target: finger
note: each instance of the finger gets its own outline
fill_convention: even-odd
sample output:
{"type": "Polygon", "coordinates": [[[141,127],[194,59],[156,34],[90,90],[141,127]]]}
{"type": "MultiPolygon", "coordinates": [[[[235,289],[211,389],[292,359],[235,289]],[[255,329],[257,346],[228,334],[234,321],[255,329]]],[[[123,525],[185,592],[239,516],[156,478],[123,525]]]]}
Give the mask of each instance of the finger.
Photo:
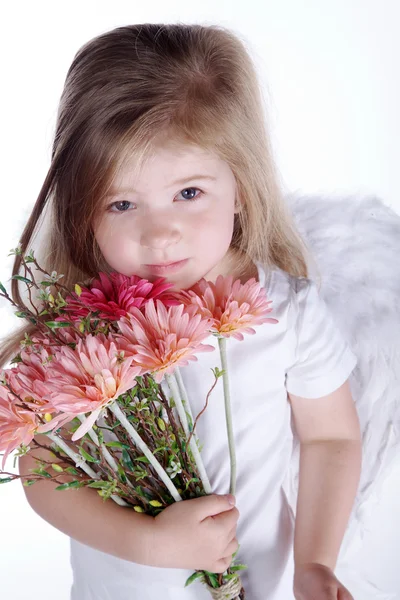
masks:
{"type": "Polygon", "coordinates": [[[354,600],[353,596],[350,593],[347,589],[341,586],[338,590],[337,600],[354,600]]]}
{"type": "Polygon", "coordinates": [[[227,538],[231,541],[236,537],[237,533],[237,529],[236,524],[229,532],[227,538]]]}
{"type": "Polygon", "coordinates": [[[224,527],[229,527],[229,529],[233,528],[236,524],[238,520],[239,516],[239,512],[235,507],[230,510],[219,514],[213,518],[224,527]]]}
{"type": "Polygon", "coordinates": [[[225,557],[226,556],[230,555],[232,559],[232,557],[233,553],[237,550],[239,545],[238,542],[237,538],[236,537],[232,539],[227,546],[224,552],[225,557]]]}

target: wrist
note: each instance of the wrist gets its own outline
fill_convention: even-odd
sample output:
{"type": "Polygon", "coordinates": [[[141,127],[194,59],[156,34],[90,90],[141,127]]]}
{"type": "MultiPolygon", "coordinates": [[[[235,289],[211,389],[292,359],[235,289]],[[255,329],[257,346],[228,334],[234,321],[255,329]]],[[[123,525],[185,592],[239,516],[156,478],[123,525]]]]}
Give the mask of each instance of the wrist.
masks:
{"type": "Polygon", "coordinates": [[[294,572],[295,575],[301,571],[302,572],[317,568],[321,570],[324,570],[333,571],[330,566],[327,565],[319,562],[313,561],[309,562],[297,563],[295,563],[294,572]]]}

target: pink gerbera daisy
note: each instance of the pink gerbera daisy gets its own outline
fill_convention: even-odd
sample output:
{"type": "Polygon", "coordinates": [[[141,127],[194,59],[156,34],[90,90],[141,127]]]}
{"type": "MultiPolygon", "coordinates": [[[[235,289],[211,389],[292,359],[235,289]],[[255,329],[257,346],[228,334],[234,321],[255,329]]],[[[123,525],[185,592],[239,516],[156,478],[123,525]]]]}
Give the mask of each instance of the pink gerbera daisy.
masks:
{"type": "Polygon", "coordinates": [[[100,334],[96,336],[88,335],[79,341],[75,349],[65,346],[56,348],[51,366],[46,375],[45,385],[49,392],[46,397],[54,408],[71,415],[75,415],[91,412],[91,414],[72,436],[73,442],[83,436],[91,427],[105,406],[136,385],[135,377],[141,374],[142,370],[137,364],[132,364],[133,356],[125,356],[123,351],[112,335],[100,334]]]}
{"type": "Polygon", "coordinates": [[[144,307],[144,314],[136,308],[131,314],[119,320],[118,325],[121,332],[120,343],[128,352],[132,352],[134,361],[144,369],[152,373],[156,382],[160,383],[165,373],[172,373],[178,365],[187,365],[189,361],[197,361],[195,353],[214,350],[213,346],[199,343],[210,335],[209,329],[210,325],[209,319],[203,317],[190,307],[186,307],[182,304],[166,308],[160,300],[149,300],[144,307]]]}
{"type": "MultiPolygon", "coordinates": [[[[5,380],[12,390],[9,397],[12,402],[22,406],[39,416],[43,416],[47,414],[52,415],[57,412],[52,404],[44,398],[48,392],[46,384],[46,378],[48,370],[52,368],[52,360],[53,356],[50,346],[44,343],[50,341],[46,339],[42,339],[43,346],[35,344],[23,349],[19,353],[21,360],[13,367],[4,371],[5,380]]],[[[52,418],[51,425],[47,422],[43,423],[43,419],[37,419],[38,426],[37,433],[42,433],[54,428],[58,427],[74,417],[63,413],[52,418]]]]}
{"type": "MultiPolygon", "coordinates": [[[[62,308],[72,316],[72,321],[88,315],[88,311],[99,311],[99,318],[114,321],[132,312],[133,307],[140,309],[149,299],[160,298],[166,306],[178,304],[174,295],[167,292],[174,284],[166,282],[165,278],[160,278],[153,282],[141,278],[135,275],[128,276],[115,272],[108,274],[100,272],[99,277],[92,282],[89,288],[83,287],[80,296],[74,293],[66,298],[67,306],[62,308]],[[88,307],[83,307],[82,303],[88,307]]],[[[62,320],[61,316],[56,320],[62,320]]]]}
{"type": "Polygon", "coordinates": [[[212,331],[224,337],[233,337],[239,340],[243,340],[243,333],[255,334],[253,326],[265,323],[278,323],[277,319],[265,317],[273,309],[269,306],[273,300],[267,300],[266,290],[253,278],[242,284],[239,279],[234,282],[232,276],[224,277],[219,274],[215,283],[202,279],[189,290],[179,292],[178,296],[185,305],[195,307],[199,314],[206,318],[211,319],[212,325],[212,331]]]}
{"type": "Polygon", "coordinates": [[[1,467],[3,471],[8,455],[22,444],[29,445],[33,438],[38,424],[37,418],[34,412],[19,408],[14,403],[11,392],[3,385],[0,385],[0,451],[4,453],[1,467]]]}

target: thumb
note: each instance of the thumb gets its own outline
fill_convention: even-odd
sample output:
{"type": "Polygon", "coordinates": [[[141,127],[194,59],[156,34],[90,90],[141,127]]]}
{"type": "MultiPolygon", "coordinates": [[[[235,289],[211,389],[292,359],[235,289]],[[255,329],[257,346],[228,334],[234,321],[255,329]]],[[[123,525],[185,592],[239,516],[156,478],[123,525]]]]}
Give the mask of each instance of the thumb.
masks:
{"type": "Polygon", "coordinates": [[[199,511],[201,520],[202,520],[210,516],[218,514],[222,512],[231,510],[235,504],[235,498],[232,494],[221,495],[215,494],[211,494],[206,496],[203,496],[197,499],[198,503],[200,501],[199,511]]]}

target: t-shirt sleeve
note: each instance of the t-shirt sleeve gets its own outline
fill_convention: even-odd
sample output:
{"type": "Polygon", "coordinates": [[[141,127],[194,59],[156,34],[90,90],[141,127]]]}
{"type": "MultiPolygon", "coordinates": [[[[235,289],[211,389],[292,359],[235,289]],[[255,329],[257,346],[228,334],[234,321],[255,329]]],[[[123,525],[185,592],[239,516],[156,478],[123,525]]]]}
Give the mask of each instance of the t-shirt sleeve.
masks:
{"type": "Polygon", "coordinates": [[[286,370],[286,388],[288,392],[298,396],[309,398],[316,398],[329,394],[337,389],[347,380],[357,363],[357,359],[335,322],[334,317],[318,290],[316,283],[308,278],[297,278],[295,291],[291,307],[296,345],[294,362],[286,370]]]}

